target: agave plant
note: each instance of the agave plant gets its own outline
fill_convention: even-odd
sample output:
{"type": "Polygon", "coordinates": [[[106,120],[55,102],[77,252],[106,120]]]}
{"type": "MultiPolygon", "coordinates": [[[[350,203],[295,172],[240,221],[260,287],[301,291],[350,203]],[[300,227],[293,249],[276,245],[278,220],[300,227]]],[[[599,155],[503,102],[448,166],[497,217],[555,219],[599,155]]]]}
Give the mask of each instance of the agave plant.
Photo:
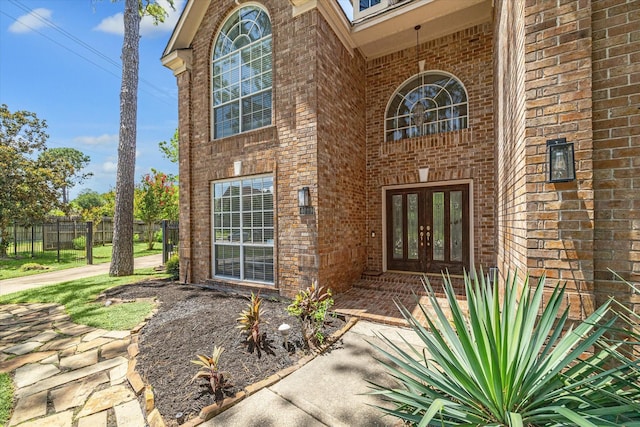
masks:
{"type": "Polygon", "coordinates": [[[573,326],[568,325],[568,307],[561,311],[565,287],[557,285],[543,305],[544,277],[539,280],[534,291],[530,290],[528,278],[520,284],[516,274],[508,276],[503,289],[495,281],[492,285],[481,275],[471,279],[465,274],[465,285],[468,302],[468,314],[464,313],[457,300],[448,276],[444,277],[446,298],[453,318],[450,322],[425,277],[425,286],[437,318],[431,319],[424,307],[419,305],[427,321],[428,330],[405,307],[398,305],[400,311],[424,344],[424,350],[405,343],[410,349],[405,350],[387,338],[381,337],[392,350],[376,349],[386,357],[381,361],[401,386],[396,388],[374,385],[375,393],[396,404],[394,409],[380,408],[384,412],[416,425],[456,426],[548,426],[571,425],[582,426],[609,425],[640,426],[640,378],[637,361],[624,355],[619,350],[620,343],[613,343],[603,337],[613,326],[616,318],[607,314],[611,302],[602,305],[581,323],[573,326]]]}
{"type": "Polygon", "coordinates": [[[236,320],[240,323],[237,327],[243,330],[247,335],[247,341],[251,341],[256,348],[260,349],[260,343],[262,338],[260,332],[260,326],[264,312],[262,308],[262,299],[259,295],[255,295],[252,291],[250,300],[247,309],[244,310],[236,320]]]}
{"type": "Polygon", "coordinates": [[[223,347],[214,346],[213,352],[211,357],[204,355],[198,354],[196,360],[192,360],[191,362],[201,367],[197,374],[192,378],[192,382],[199,378],[203,378],[207,379],[212,390],[217,399],[222,396],[222,392],[227,385],[227,381],[224,377],[224,373],[219,370],[219,360],[221,355],[224,351],[223,347]]]}

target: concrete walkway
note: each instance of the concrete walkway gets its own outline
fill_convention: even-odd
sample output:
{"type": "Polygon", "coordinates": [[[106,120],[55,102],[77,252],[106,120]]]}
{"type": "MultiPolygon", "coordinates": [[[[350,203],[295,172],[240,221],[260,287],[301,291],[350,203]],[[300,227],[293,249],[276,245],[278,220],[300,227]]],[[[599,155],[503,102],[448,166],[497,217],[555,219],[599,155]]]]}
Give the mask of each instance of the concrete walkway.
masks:
{"type": "Polygon", "coordinates": [[[374,405],[390,407],[384,402],[376,396],[365,394],[372,390],[368,381],[387,386],[393,385],[392,380],[374,356],[379,356],[370,343],[386,348],[385,344],[375,334],[381,334],[405,348],[401,336],[413,345],[421,347],[422,343],[411,330],[359,320],[328,352],[317,357],[293,373],[273,385],[263,389],[203,424],[203,427],[223,426],[236,427],[271,427],[302,426],[306,427],[323,426],[341,427],[362,426],[402,426],[398,419],[383,415],[374,405]]]}
{"type": "Polygon", "coordinates": [[[127,349],[131,341],[131,331],[110,331],[74,324],[65,313],[64,307],[54,304],[12,304],[0,306],[0,372],[13,372],[16,403],[8,426],[33,427],[39,426],[56,427],[67,427],[146,426],[145,419],[135,393],[127,381],[129,362],[127,349]]]}
{"type": "MultiPolygon", "coordinates": [[[[103,263],[101,264],[88,265],[72,268],[11,279],[0,280],[0,295],[3,295],[15,292],[68,281],[83,278],[109,273],[110,263],[103,263]]],[[[134,258],[134,265],[135,269],[151,267],[156,267],[162,264],[162,254],[158,254],[149,256],[134,258]]]]}

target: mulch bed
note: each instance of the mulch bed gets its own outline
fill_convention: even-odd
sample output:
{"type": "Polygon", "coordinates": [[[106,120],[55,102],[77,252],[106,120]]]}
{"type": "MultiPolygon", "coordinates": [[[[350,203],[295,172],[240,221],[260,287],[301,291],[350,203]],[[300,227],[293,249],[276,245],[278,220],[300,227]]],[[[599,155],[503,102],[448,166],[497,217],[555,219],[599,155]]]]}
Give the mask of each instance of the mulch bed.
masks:
{"type": "MultiPolygon", "coordinates": [[[[225,347],[220,359],[220,368],[227,373],[231,386],[225,392],[230,397],[247,386],[266,378],[282,369],[292,365],[310,352],[304,345],[298,321],[287,313],[286,308],[290,302],[273,298],[264,298],[263,305],[265,322],[261,326],[261,332],[266,333],[265,346],[260,352],[250,348],[236,321],[242,311],[248,307],[249,298],[164,280],[137,283],[111,289],[105,293],[106,299],[130,300],[153,297],[159,302],[158,311],[139,333],[139,352],[136,368],[145,382],[153,387],[156,406],[169,426],[177,425],[176,415],[182,413],[185,421],[197,416],[202,408],[214,403],[214,396],[205,379],[191,380],[200,368],[191,362],[199,354],[211,355],[214,345],[225,347]],[[288,351],[284,346],[278,327],[284,323],[291,325],[288,351]]],[[[329,318],[326,327],[326,336],[341,328],[345,322],[339,318],[329,318]]]]}

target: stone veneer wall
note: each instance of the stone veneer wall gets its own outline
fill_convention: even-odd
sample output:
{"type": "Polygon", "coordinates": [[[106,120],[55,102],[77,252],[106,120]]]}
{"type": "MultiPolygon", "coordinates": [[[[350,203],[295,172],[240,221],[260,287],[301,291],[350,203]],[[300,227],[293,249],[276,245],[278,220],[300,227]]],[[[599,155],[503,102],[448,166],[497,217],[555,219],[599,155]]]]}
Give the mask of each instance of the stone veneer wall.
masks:
{"type": "Polygon", "coordinates": [[[607,269],[612,269],[626,279],[638,283],[640,279],[640,1],[611,0],[605,1],[592,1],[593,51],[593,113],[595,217],[594,275],[598,302],[602,302],[610,295],[615,295],[622,301],[635,306],[636,312],[640,312],[640,295],[631,294],[628,287],[619,283],[607,269]]]}
{"type": "MultiPolygon", "coordinates": [[[[233,161],[242,160],[242,176],[270,173],[274,175],[276,198],[276,284],[282,294],[291,295],[304,283],[298,283],[302,268],[309,278],[317,277],[318,263],[314,260],[318,237],[309,233],[304,219],[298,214],[297,193],[300,186],[307,185],[316,189],[317,175],[316,157],[317,145],[317,95],[315,87],[316,35],[317,17],[316,13],[307,13],[292,19],[290,3],[280,0],[267,0],[263,2],[272,20],[274,85],[273,96],[273,126],[217,140],[212,140],[211,127],[211,52],[215,37],[225,19],[237,6],[235,0],[219,0],[211,3],[192,43],[192,68],[178,76],[180,112],[181,240],[181,275],[189,274],[189,282],[202,283],[211,278],[211,181],[233,177],[233,161]]],[[[313,192],[315,206],[318,196],[313,192]]]]}
{"type": "Polygon", "coordinates": [[[385,110],[389,100],[401,84],[418,72],[415,47],[368,61],[366,73],[367,81],[366,108],[367,172],[367,233],[374,230],[376,238],[367,237],[367,270],[382,271],[383,252],[382,187],[409,184],[419,182],[418,168],[429,167],[429,182],[443,182],[461,179],[472,179],[474,212],[473,224],[475,265],[486,268],[496,265],[495,230],[495,208],[493,107],[492,24],[488,23],[421,44],[419,48],[419,59],[426,61],[425,70],[438,70],[448,72],[456,76],[467,89],[469,104],[469,128],[463,130],[391,142],[384,142],[384,124],[385,110]]]}
{"type": "Polygon", "coordinates": [[[527,212],[525,150],[525,93],[524,0],[500,0],[495,3],[494,70],[496,153],[496,199],[498,267],[503,280],[509,272],[518,271],[522,277],[527,271],[527,227],[526,218],[527,212]]]}
{"type": "Polygon", "coordinates": [[[367,236],[366,227],[366,207],[367,203],[365,187],[366,162],[365,133],[365,61],[358,52],[350,53],[341,43],[321,14],[315,11],[319,19],[317,44],[318,114],[318,244],[321,284],[339,292],[347,290],[361,275],[365,268],[366,258],[365,245],[367,236]]]}
{"type": "Polygon", "coordinates": [[[591,57],[591,2],[585,1],[527,0],[525,10],[526,109],[527,241],[528,270],[533,279],[547,273],[547,284],[552,285],[560,280],[568,282],[567,301],[571,306],[571,318],[582,318],[594,309],[593,264],[594,216],[591,57]],[[546,140],[563,137],[575,144],[576,181],[551,184],[546,182],[546,140]]]}

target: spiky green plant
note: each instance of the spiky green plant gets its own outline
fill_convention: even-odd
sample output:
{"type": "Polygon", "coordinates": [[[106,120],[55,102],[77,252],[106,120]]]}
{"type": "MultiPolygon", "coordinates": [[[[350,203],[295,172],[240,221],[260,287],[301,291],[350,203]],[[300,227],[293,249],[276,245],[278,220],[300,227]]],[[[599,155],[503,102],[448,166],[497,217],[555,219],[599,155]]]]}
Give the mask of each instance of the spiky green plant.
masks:
{"type": "Polygon", "coordinates": [[[239,324],[237,327],[247,334],[247,341],[252,342],[255,347],[259,350],[262,337],[260,333],[260,326],[264,313],[262,306],[263,299],[258,295],[255,295],[252,291],[250,300],[247,309],[243,310],[240,315],[236,320],[239,324]]]}
{"type": "Polygon", "coordinates": [[[314,280],[311,285],[307,288],[298,292],[295,296],[293,301],[287,308],[288,313],[292,316],[297,317],[301,323],[303,337],[308,346],[315,346],[323,344],[325,337],[323,330],[327,314],[334,303],[331,290],[318,285],[314,280]]]}
{"type": "Polygon", "coordinates": [[[387,338],[381,337],[392,350],[377,349],[385,357],[381,361],[401,386],[396,388],[374,385],[375,393],[396,404],[394,409],[379,408],[387,413],[418,426],[567,426],[640,426],[640,386],[637,360],[626,357],[619,350],[619,344],[610,344],[603,335],[613,327],[616,318],[607,315],[610,301],[599,307],[584,321],[572,327],[567,323],[569,308],[561,309],[566,288],[559,285],[552,289],[550,297],[543,303],[544,277],[539,280],[535,290],[530,289],[528,278],[520,284],[516,274],[508,276],[503,287],[496,282],[492,284],[481,275],[472,280],[465,274],[465,286],[468,303],[468,314],[464,313],[457,300],[449,277],[444,276],[446,299],[453,318],[450,322],[425,277],[425,286],[437,318],[432,319],[423,306],[419,304],[427,322],[428,330],[405,307],[398,305],[400,311],[424,344],[424,349],[413,347],[405,341],[410,350],[405,350],[387,338]]]}

